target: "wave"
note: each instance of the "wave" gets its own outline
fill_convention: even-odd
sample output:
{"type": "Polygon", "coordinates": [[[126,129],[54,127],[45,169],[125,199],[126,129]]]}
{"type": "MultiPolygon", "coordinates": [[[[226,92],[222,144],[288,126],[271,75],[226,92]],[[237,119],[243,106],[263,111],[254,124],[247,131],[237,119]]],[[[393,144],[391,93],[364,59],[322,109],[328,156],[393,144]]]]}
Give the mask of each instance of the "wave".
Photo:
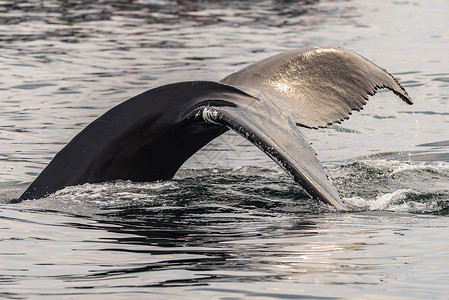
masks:
{"type": "Polygon", "coordinates": [[[401,212],[428,214],[448,214],[449,204],[449,163],[444,162],[391,161],[383,159],[365,159],[335,167],[332,173],[335,174],[333,180],[339,191],[343,191],[344,202],[353,210],[385,210],[401,212]]]}
{"type": "Polygon", "coordinates": [[[356,211],[360,210],[377,211],[388,211],[423,214],[428,213],[446,214],[449,207],[447,201],[438,199],[439,195],[431,193],[424,193],[408,189],[400,189],[390,193],[388,193],[381,195],[375,199],[369,199],[367,200],[359,197],[345,198],[344,201],[349,207],[351,209],[356,211]]]}
{"type": "MultiPolygon", "coordinates": [[[[183,214],[219,216],[227,215],[240,216],[245,218],[260,217],[274,218],[284,215],[311,214],[335,211],[331,207],[311,201],[307,194],[277,167],[252,167],[201,169],[182,169],[172,181],[145,183],[137,183],[126,181],[119,181],[97,184],[86,184],[63,189],[45,199],[26,201],[21,204],[42,209],[61,211],[77,215],[110,215],[122,211],[131,209],[138,210],[142,213],[161,213],[171,215],[183,214]]],[[[344,164],[327,166],[332,181],[343,196],[343,201],[353,211],[390,211],[408,213],[449,215],[449,162],[434,162],[390,161],[382,159],[364,159],[344,164]]],[[[9,197],[13,194],[18,194],[18,188],[2,188],[2,197],[9,197]]]]}

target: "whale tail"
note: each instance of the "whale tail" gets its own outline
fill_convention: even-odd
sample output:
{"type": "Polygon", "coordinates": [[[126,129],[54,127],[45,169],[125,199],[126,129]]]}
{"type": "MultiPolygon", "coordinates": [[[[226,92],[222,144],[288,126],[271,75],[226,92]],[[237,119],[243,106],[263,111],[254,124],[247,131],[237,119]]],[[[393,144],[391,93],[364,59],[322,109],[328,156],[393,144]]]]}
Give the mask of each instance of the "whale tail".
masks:
{"type": "Polygon", "coordinates": [[[234,130],[262,150],[279,165],[314,198],[340,209],[346,209],[336,190],[329,181],[310,144],[300,131],[300,127],[313,128],[323,127],[348,118],[353,110],[360,110],[367,101],[369,95],[373,95],[377,89],[388,88],[409,104],[413,103],[406,91],[391,74],[354,52],[337,48],[312,48],[292,51],[273,56],[249,66],[226,77],[218,83],[205,81],[177,83],[153,89],[130,99],[111,109],[89,125],[62,149],[22,195],[19,200],[43,197],[69,185],[116,180],[152,181],[170,179],[187,159],[206,144],[229,129],[234,130]]]}
{"type": "Polygon", "coordinates": [[[219,82],[233,86],[274,106],[299,126],[310,128],[320,128],[348,119],[353,110],[360,110],[367,102],[369,95],[374,95],[377,89],[387,88],[392,91],[408,104],[413,104],[411,99],[403,87],[389,72],[356,53],[340,48],[318,48],[314,47],[286,52],[273,56],[246,67],[228,76],[219,82]]]}

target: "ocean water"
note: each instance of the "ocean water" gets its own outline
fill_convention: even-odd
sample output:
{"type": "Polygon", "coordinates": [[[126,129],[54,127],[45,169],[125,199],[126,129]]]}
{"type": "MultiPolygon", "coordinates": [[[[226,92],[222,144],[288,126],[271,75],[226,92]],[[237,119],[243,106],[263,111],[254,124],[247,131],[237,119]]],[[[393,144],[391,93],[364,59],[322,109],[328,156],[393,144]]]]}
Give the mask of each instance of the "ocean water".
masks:
{"type": "Polygon", "coordinates": [[[381,2],[372,0],[348,1],[85,1],[0,1],[0,299],[276,299],[447,299],[449,279],[449,38],[448,2],[442,0],[381,2]],[[122,181],[69,187],[43,199],[13,203],[55,155],[72,137],[103,112],[132,96],[159,85],[186,80],[217,80],[246,65],[280,52],[303,47],[337,45],[355,51],[392,72],[404,85],[415,102],[413,106],[404,105],[393,93],[381,91],[371,98],[363,111],[353,114],[349,120],[325,129],[305,131],[349,211],[339,212],[315,202],[268,157],[239,136],[230,132],[216,139],[188,160],[172,181],[141,183],[122,181]]]}

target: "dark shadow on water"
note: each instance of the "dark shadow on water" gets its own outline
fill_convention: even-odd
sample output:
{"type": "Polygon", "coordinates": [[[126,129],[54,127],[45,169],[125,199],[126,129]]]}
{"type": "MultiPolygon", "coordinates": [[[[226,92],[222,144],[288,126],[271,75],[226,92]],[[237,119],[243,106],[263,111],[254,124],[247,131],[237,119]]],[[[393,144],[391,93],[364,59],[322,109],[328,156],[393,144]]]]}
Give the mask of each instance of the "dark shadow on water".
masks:
{"type": "MultiPolygon", "coordinates": [[[[105,246],[97,250],[99,256],[106,255],[114,256],[114,253],[127,253],[131,256],[138,254],[145,254],[152,258],[172,256],[172,260],[162,259],[152,263],[117,266],[107,271],[92,271],[86,274],[78,274],[58,276],[60,280],[78,283],[77,289],[87,289],[91,287],[88,281],[106,279],[122,275],[139,277],[141,273],[183,270],[202,274],[182,279],[157,281],[152,283],[137,283],[133,285],[114,285],[113,288],[133,288],[195,286],[208,285],[213,282],[251,282],[284,280],[292,274],[290,269],[284,273],[268,271],[277,256],[280,260],[290,255],[294,256],[300,253],[281,249],[289,244],[275,242],[271,243],[264,239],[300,239],[301,237],[318,235],[317,225],[312,214],[273,222],[272,218],[280,218],[279,214],[268,214],[264,209],[258,212],[258,208],[253,208],[253,212],[243,213],[236,210],[217,207],[186,207],[165,209],[161,212],[143,208],[113,208],[114,212],[108,212],[88,217],[95,225],[80,223],[64,223],[69,228],[76,228],[88,231],[111,232],[118,236],[114,239],[103,239],[99,242],[105,246]]],[[[277,265],[283,264],[287,267],[293,263],[279,261],[277,265]]],[[[56,213],[47,211],[44,213],[56,213]]]]}
{"type": "MultiPolygon", "coordinates": [[[[67,242],[70,249],[63,248],[60,254],[53,253],[43,260],[33,262],[36,268],[54,268],[62,271],[38,278],[64,282],[66,291],[76,293],[89,293],[100,287],[108,291],[166,289],[184,287],[244,297],[259,297],[328,299],[332,298],[292,294],[288,291],[259,293],[248,285],[241,290],[237,287],[221,291],[215,283],[237,284],[301,282],[313,283],[313,277],[318,276],[327,284],[358,284],[365,279],[364,284],[376,285],[382,283],[356,274],[376,273],[379,266],[376,259],[367,261],[347,254],[363,249],[376,247],[384,242],[361,241],[350,236],[380,236],[379,218],[388,220],[394,216],[384,212],[370,213],[336,213],[316,214],[306,195],[290,179],[261,168],[249,170],[209,170],[185,171],[178,179],[167,182],[145,183],[118,182],[71,187],[47,198],[7,206],[7,210],[14,211],[7,220],[20,227],[35,228],[36,239],[51,248],[67,242]],[[87,258],[88,262],[80,264],[77,255],[87,258]],[[53,261],[54,254],[59,260],[53,261]],[[49,233],[55,233],[54,239],[49,233]]],[[[391,165],[372,166],[363,162],[356,162],[343,167],[354,185],[337,181],[336,183],[348,190],[354,190],[365,181],[371,182],[370,187],[383,186],[393,180],[392,186],[396,186],[411,173],[389,176],[391,165]]],[[[408,201],[422,202],[432,200],[435,194],[421,195],[410,193],[408,201]]],[[[8,277],[12,282],[35,278],[29,275],[8,277]]],[[[403,262],[390,261],[387,257],[387,262],[402,266],[403,262]]],[[[32,249],[25,249],[25,254],[34,253],[32,249]]]]}
{"type": "MultiPolygon", "coordinates": [[[[275,263],[290,266],[291,262],[282,262],[283,257],[299,253],[281,249],[289,244],[268,240],[289,238],[293,240],[317,235],[315,216],[311,211],[308,197],[300,188],[292,187],[293,183],[275,175],[267,177],[256,174],[246,176],[238,175],[228,176],[227,170],[215,175],[188,177],[165,183],[134,184],[127,182],[72,187],[48,198],[16,204],[16,208],[26,213],[35,213],[46,216],[59,215],[77,218],[81,222],[67,221],[56,224],[57,231],[74,228],[101,236],[98,240],[87,240],[80,236],[79,247],[81,252],[85,243],[97,244],[97,255],[114,257],[115,253],[132,257],[136,255],[148,255],[149,263],[117,264],[106,271],[93,269],[89,273],[56,275],[55,279],[77,283],[75,289],[89,289],[92,281],[113,278],[117,276],[137,276],[141,273],[183,270],[202,274],[187,276],[183,279],[163,279],[150,283],[137,283],[133,285],[114,285],[113,288],[140,287],[166,287],[207,285],[212,282],[244,282],[277,281],[289,276],[290,272],[281,273],[268,271],[277,256],[281,261],[275,263]],[[107,233],[113,233],[114,238],[100,238],[107,233]]],[[[47,227],[47,220],[30,222],[47,227]]]]}

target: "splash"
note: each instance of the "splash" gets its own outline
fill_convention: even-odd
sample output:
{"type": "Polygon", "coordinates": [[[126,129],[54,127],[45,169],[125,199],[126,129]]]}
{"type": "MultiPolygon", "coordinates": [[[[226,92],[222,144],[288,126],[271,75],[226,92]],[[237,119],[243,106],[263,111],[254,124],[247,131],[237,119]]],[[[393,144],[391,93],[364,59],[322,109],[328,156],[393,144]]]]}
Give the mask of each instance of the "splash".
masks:
{"type": "Polygon", "coordinates": [[[366,159],[343,165],[333,171],[339,174],[333,179],[339,190],[344,191],[344,202],[352,209],[356,211],[364,210],[373,211],[388,211],[427,214],[446,214],[449,207],[449,164],[445,162],[436,162],[390,161],[382,159],[366,159]]]}
{"type": "Polygon", "coordinates": [[[344,201],[353,211],[389,211],[406,213],[430,214],[443,212],[447,207],[444,202],[438,199],[437,195],[429,193],[423,193],[409,189],[400,189],[393,192],[381,195],[374,199],[364,199],[360,197],[345,198],[344,201]]]}

